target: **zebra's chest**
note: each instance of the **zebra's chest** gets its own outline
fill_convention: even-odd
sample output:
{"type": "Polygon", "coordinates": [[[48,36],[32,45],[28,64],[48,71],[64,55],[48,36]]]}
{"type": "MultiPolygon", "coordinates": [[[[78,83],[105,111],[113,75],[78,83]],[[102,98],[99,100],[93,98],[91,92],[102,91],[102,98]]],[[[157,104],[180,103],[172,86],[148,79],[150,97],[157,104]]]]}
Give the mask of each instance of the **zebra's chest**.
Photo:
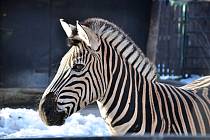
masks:
{"type": "Polygon", "coordinates": [[[119,124],[118,123],[122,121],[124,117],[129,113],[127,112],[122,112],[121,115],[120,115],[116,117],[116,112],[107,114],[108,110],[108,108],[104,107],[101,103],[97,101],[98,106],[101,116],[104,120],[110,133],[113,135],[123,135],[127,133],[129,128],[131,127],[135,120],[136,119],[133,119],[125,123],[119,124]]]}

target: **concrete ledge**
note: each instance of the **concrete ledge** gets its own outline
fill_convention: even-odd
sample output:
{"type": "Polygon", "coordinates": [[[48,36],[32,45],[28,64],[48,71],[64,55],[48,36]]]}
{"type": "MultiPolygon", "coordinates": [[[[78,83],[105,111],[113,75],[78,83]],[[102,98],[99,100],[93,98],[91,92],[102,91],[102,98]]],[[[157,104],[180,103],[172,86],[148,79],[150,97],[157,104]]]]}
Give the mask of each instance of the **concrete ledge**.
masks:
{"type": "Polygon", "coordinates": [[[26,108],[30,108],[37,109],[39,102],[43,93],[44,89],[25,88],[0,88],[0,108],[6,107],[17,108],[22,107],[26,108]]]}
{"type": "MultiPolygon", "coordinates": [[[[0,88],[0,108],[10,107],[11,108],[25,108],[37,110],[41,98],[44,91],[44,89],[26,88],[0,88]]],[[[85,108],[79,111],[82,115],[94,114],[96,116],[100,116],[100,114],[96,103],[92,103],[94,104],[89,105],[85,108]]]]}

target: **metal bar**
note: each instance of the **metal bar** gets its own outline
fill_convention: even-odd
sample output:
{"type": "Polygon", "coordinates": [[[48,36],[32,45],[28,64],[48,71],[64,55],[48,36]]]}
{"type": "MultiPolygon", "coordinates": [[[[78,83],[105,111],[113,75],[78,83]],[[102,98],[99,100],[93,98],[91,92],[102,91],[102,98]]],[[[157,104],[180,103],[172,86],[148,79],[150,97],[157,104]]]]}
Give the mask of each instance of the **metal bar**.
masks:
{"type": "Polygon", "coordinates": [[[86,137],[88,136],[84,137],[60,137],[54,138],[56,137],[46,138],[29,138],[32,140],[37,140],[42,139],[47,140],[51,140],[51,139],[55,140],[59,139],[64,140],[209,140],[210,138],[210,136],[209,135],[205,136],[178,136],[170,135],[172,136],[158,135],[153,136],[149,135],[145,135],[143,136],[107,136],[91,137],[86,137]]]}

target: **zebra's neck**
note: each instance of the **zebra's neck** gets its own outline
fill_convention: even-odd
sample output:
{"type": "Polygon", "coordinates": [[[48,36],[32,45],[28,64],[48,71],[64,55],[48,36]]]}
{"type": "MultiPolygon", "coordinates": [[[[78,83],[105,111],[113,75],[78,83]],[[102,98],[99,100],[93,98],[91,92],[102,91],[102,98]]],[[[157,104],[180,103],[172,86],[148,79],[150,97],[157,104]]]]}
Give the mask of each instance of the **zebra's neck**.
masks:
{"type": "Polygon", "coordinates": [[[132,114],[137,114],[138,110],[139,109],[135,106],[138,106],[138,100],[141,94],[139,91],[142,87],[142,81],[147,81],[145,78],[140,75],[139,74],[131,65],[127,64],[123,61],[119,59],[118,58],[117,63],[118,67],[114,68],[114,70],[112,76],[110,76],[110,81],[107,86],[106,91],[102,100],[98,102],[98,106],[102,117],[108,125],[111,130],[112,134],[119,134],[119,132],[126,132],[128,131],[124,128],[130,128],[128,127],[124,127],[126,126],[120,127],[124,122],[128,121],[127,125],[129,126],[131,122],[125,119],[133,120],[131,119],[136,117],[137,116],[132,114]],[[121,128],[123,129],[125,130],[121,130],[121,128]]]}
{"type": "Polygon", "coordinates": [[[154,64],[150,62],[148,58],[146,57],[145,56],[141,50],[122,30],[115,25],[114,24],[102,19],[93,18],[85,21],[84,24],[90,28],[97,34],[101,37],[101,39],[109,45],[117,52],[119,57],[123,58],[123,60],[128,62],[132,67],[138,71],[138,73],[145,77],[147,80],[151,81],[155,81],[156,79],[156,68],[154,64]]]}
{"type": "MultiPolygon", "coordinates": [[[[143,88],[141,83],[149,81],[151,82],[156,80],[156,70],[154,65],[145,57],[143,53],[129,37],[120,29],[113,24],[109,22],[99,19],[91,19],[87,21],[86,20],[85,25],[93,30],[100,37],[102,46],[100,48],[101,55],[103,68],[103,77],[106,86],[104,95],[102,99],[98,101],[98,104],[101,115],[110,127],[110,128],[114,128],[113,133],[123,132],[127,132],[127,130],[119,130],[122,129],[111,125],[118,125],[120,126],[123,122],[120,120],[125,116],[129,119],[136,118],[131,114],[137,114],[137,107],[139,96],[143,94],[140,93],[141,88],[143,88]]],[[[122,127],[123,129],[126,127],[122,127]]]]}

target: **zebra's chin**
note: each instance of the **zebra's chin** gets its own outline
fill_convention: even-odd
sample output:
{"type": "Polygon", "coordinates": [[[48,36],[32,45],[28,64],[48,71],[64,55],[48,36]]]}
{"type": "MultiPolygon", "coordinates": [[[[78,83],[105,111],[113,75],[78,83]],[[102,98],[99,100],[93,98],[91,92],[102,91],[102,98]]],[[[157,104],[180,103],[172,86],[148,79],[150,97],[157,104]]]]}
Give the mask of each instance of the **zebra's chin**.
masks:
{"type": "Polygon", "coordinates": [[[65,122],[66,116],[64,112],[53,112],[49,115],[50,114],[46,115],[45,113],[40,113],[41,118],[43,122],[49,126],[60,126],[64,124],[65,122]]]}

